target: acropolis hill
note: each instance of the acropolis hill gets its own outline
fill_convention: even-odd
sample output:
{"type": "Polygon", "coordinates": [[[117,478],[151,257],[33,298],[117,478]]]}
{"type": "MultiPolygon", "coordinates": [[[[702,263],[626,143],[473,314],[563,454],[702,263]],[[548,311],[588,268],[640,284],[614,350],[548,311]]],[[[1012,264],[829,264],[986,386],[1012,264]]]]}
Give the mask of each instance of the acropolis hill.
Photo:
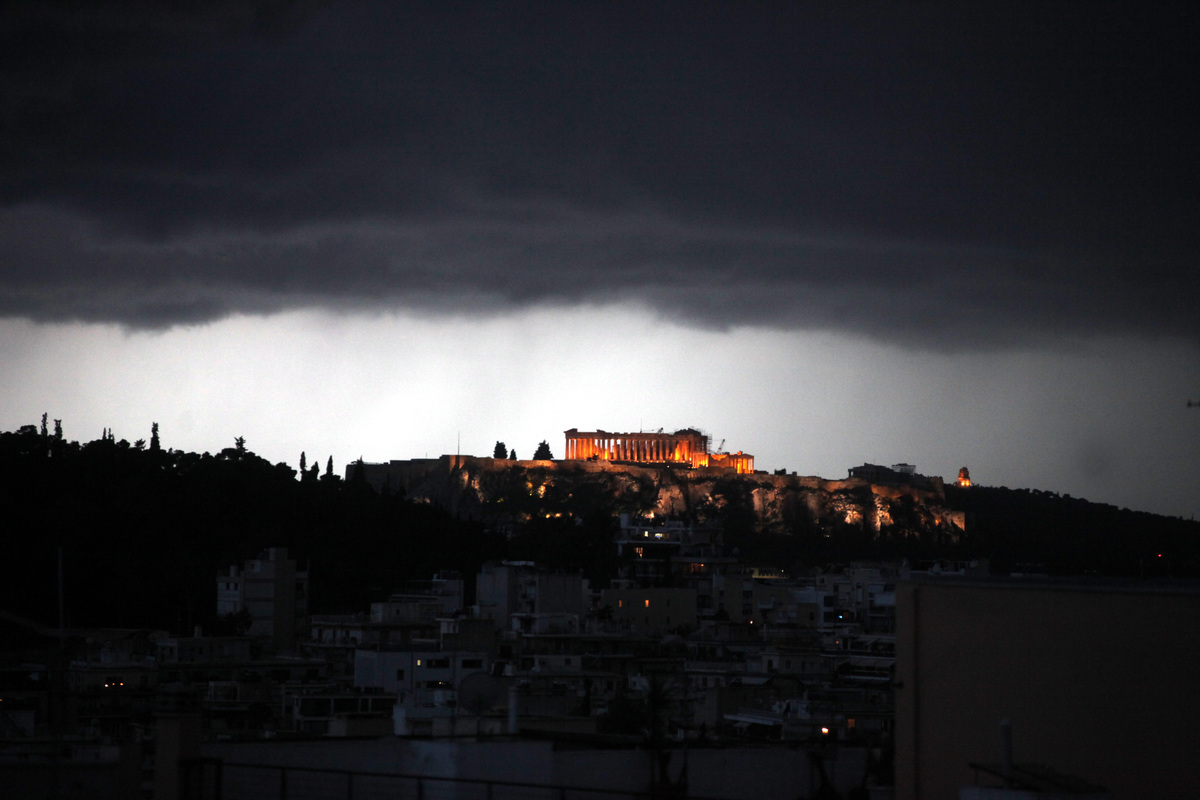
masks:
{"type": "Polygon", "coordinates": [[[670,434],[658,433],[628,434],[566,430],[566,452],[574,457],[558,460],[514,460],[458,455],[347,466],[348,481],[361,469],[361,478],[380,492],[402,492],[410,499],[442,506],[457,516],[494,523],[523,522],[536,515],[576,516],[595,511],[639,514],[700,524],[724,523],[734,514],[760,532],[780,534],[847,529],[875,533],[889,531],[903,535],[938,534],[954,539],[964,529],[963,514],[946,509],[942,478],[910,475],[888,483],[873,476],[831,480],[818,477],[755,472],[750,454],[708,453],[708,437],[690,428],[670,434]]]}

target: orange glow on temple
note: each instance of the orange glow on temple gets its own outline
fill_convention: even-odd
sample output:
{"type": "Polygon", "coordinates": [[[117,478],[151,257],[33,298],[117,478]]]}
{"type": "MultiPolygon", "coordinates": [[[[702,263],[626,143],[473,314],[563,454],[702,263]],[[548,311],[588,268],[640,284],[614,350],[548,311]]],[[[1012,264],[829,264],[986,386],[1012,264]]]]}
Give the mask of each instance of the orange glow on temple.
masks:
{"type": "Polygon", "coordinates": [[[684,429],[669,433],[612,433],[600,430],[585,433],[572,429],[564,432],[566,440],[565,460],[599,460],[651,465],[668,465],[692,468],[713,467],[731,468],[741,475],[754,472],[753,456],[739,451],[735,453],[709,453],[709,436],[693,429],[684,429]]]}

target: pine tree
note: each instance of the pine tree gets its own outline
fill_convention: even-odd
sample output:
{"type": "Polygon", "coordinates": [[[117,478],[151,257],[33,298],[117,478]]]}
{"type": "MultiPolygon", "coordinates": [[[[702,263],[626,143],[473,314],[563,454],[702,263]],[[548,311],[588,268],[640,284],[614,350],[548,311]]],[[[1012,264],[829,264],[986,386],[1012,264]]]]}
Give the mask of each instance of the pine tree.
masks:
{"type": "Polygon", "coordinates": [[[537,447],[533,456],[533,460],[552,460],[553,456],[549,445],[546,440],[542,440],[537,447]]]}
{"type": "Polygon", "coordinates": [[[151,438],[150,443],[150,452],[160,452],[159,426],[157,422],[152,422],[151,438]]]}
{"type": "Polygon", "coordinates": [[[517,460],[515,449],[512,449],[509,454],[509,459],[514,461],[517,460]]]}
{"type": "Polygon", "coordinates": [[[505,444],[501,441],[497,441],[494,448],[493,454],[493,458],[500,459],[505,459],[507,456],[508,450],[505,444]]]}

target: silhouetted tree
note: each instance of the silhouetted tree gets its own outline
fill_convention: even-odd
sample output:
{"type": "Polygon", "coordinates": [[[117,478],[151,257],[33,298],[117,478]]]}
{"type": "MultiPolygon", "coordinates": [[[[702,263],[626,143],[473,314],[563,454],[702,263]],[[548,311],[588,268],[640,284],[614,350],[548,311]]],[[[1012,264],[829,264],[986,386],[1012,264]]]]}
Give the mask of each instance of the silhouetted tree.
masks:
{"type": "Polygon", "coordinates": [[[159,434],[159,426],[157,422],[152,422],[151,438],[150,443],[150,450],[155,453],[159,452],[161,448],[159,434]]]}
{"type": "Polygon", "coordinates": [[[307,472],[307,466],[306,453],[302,451],[299,462],[299,470],[302,476],[305,476],[307,472]]]}
{"type": "Polygon", "coordinates": [[[497,441],[494,448],[493,457],[499,459],[503,459],[507,457],[508,450],[504,442],[500,441],[497,441]]]}
{"type": "Polygon", "coordinates": [[[252,613],[243,607],[240,611],[219,616],[212,627],[212,633],[219,636],[247,636],[253,622],[252,613]]]}
{"type": "Polygon", "coordinates": [[[235,447],[239,455],[242,455],[246,453],[245,438],[240,436],[235,438],[235,447]]]}
{"type": "Polygon", "coordinates": [[[322,480],[325,482],[336,482],[338,479],[333,470],[333,462],[332,455],[327,459],[326,469],[322,480]]]}
{"type": "Polygon", "coordinates": [[[552,460],[553,456],[549,445],[547,441],[543,439],[537,447],[532,458],[535,460],[552,460]]]}
{"type": "Polygon", "coordinates": [[[511,460],[517,460],[515,449],[512,449],[509,454],[508,458],[511,460]]]}

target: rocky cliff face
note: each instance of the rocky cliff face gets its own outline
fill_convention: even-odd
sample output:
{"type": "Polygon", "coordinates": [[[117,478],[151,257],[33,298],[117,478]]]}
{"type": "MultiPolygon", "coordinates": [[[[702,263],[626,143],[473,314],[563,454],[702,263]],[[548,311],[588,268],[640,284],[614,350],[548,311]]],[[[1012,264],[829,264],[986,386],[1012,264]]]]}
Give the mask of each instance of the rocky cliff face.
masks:
{"type": "Polygon", "coordinates": [[[604,462],[514,461],[445,456],[437,462],[431,461],[404,481],[409,497],[445,506],[458,515],[498,523],[521,523],[536,515],[559,516],[626,512],[738,527],[760,533],[789,534],[847,530],[895,536],[937,534],[946,541],[955,541],[964,528],[963,515],[946,508],[942,480],[918,477],[909,485],[875,485],[861,479],[831,480],[807,476],[762,474],[736,475],[724,470],[656,469],[604,462]]]}

